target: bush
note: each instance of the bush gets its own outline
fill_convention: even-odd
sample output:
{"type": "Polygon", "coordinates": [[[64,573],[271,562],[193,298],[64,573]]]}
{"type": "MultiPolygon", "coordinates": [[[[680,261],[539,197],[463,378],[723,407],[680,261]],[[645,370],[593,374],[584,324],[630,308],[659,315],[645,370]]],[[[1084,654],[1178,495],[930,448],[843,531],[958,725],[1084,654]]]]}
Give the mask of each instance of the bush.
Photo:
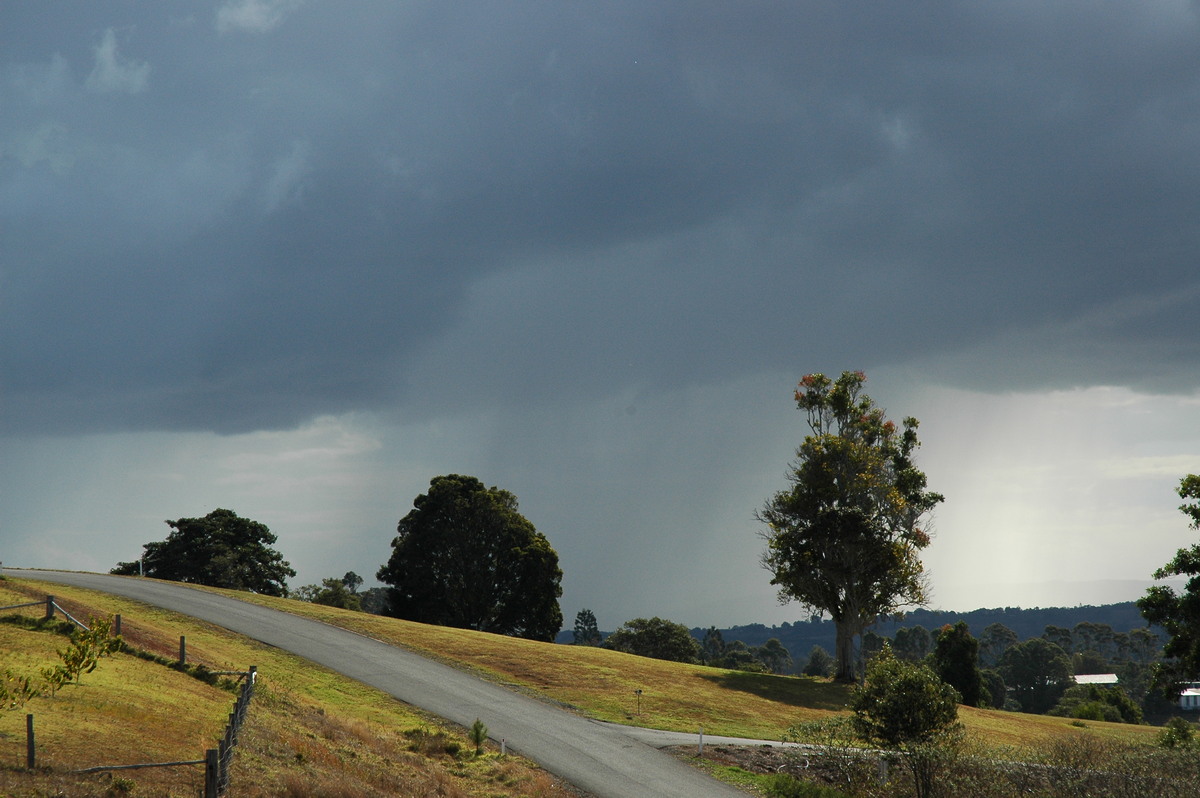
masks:
{"type": "Polygon", "coordinates": [[[1123,689],[1117,686],[1110,686],[1079,684],[1066,689],[1056,706],[1047,714],[1080,719],[1138,724],[1142,722],[1142,711],[1123,689]]]}
{"type": "Polygon", "coordinates": [[[962,739],[962,731],[957,719],[958,692],[927,667],[897,659],[886,644],[880,654],[868,664],[865,684],[852,692],[853,726],[866,741],[903,753],[903,762],[912,774],[917,798],[930,796],[962,739]]]}
{"type": "Polygon", "coordinates": [[[1195,730],[1191,723],[1177,716],[1170,719],[1156,738],[1157,745],[1163,748],[1174,749],[1186,749],[1192,747],[1195,743],[1194,737],[1195,730]]]}

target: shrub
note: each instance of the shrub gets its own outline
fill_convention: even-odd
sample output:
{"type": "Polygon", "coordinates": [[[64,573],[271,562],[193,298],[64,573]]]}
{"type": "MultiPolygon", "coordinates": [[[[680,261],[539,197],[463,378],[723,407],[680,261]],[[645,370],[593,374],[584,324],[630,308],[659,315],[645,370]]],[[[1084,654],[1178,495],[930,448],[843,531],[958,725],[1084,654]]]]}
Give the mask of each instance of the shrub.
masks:
{"type": "Polygon", "coordinates": [[[1191,723],[1177,716],[1170,719],[1156,738],[1157,745],[1163,748],[1173,749],[1177,748],[1184,749],[1192,747],[1195,743],[1194,737],[1195,730],[1191,723]]]}
{"type": "Polygon", "coordinates": [[[865,684],[854,689],[851,701],[854,728],[866,741],[900,752],[913,777],[917,798],[931,795],[939,774],[962,740],[962,731],[957,719],[958,692],[927,667],[897,659],[887,645],[868,665],[865,684]]]}

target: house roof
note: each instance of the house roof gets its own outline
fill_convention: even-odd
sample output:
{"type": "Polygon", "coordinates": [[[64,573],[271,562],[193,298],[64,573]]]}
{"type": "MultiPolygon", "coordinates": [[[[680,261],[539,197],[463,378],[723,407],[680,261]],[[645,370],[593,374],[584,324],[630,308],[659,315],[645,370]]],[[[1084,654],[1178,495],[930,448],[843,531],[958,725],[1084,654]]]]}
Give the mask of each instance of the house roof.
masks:
{"type": "Polygon", "coordinates": [[[1075,675],[1074,679],[1077,684],[1114,684],[1118,683],[1118,676],[1114,673],[1108,673],[1106,674],[1083,674],[1075,675]]]}

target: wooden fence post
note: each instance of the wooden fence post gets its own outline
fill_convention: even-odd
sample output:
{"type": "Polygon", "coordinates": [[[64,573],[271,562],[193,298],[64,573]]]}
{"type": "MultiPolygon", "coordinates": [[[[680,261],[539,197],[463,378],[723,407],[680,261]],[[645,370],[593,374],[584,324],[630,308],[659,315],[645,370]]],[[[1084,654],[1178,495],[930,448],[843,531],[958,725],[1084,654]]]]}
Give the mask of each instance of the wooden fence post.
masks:
{"type": "Polygon", "coordinates": [[[179,663],[182,665],[186,664],[186,637],[181,635],[179,645],[179,663]]]}
{"type": "Polygon", "coordinates": [[[34,770],[36,766],[36,749],[34,727],[34,714],[27,714],[27,720],[26,724],[27,730],[27,769],[34,770]]]}
{"type": "Polygon", "coordinates": [[[54,617],[54,608],[55,604],[53,595],[47,595],[46,600],[46,606],[45,619],[49,620],[54,617]]]}
{"type": "Polygon", "coordinates": [[[114,618],[114,623],[113,636],[117,636],[119,637],[122,633],[122,618],[121,614],[116,614],[114,618]]]}
{"type": "Polygon", "coordinates": [[[205,798],[218,798],[218,753],[217,749],[207,749],[205,753],[205,783],[204,794],[205,798]]]}

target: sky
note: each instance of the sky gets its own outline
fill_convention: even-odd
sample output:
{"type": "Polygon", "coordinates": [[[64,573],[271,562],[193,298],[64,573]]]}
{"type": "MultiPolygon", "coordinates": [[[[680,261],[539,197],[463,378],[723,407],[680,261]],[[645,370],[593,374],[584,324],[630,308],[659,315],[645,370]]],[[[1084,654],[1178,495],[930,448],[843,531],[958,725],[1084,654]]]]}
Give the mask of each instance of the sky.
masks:
{"type": "Polygon", "coordinates": [[[807,426],[791,395],[803,373],[864,370],[867,392],[895,419],[917,416],[929,488],[944,494],[924,556],[935,608],[1070,606],[1138,599],[1156,569],[1200,536],[1177,510],[1179,478],[1200,468],[1200,9],[1192,3],[704,2],[321,2],[310,0],[146,3],[18,0],[0,5],[0,560],[9,565],[106,571],[170,532],[164,521],[227,508],[268,525],[302,586],[353,570],[373,585],[400,520],[437,474],[465,473],[510,491],[561,557],[565,626],[585,607],[609,630],[630,618],[659,616],[694,626],[779,623],[808,617],[771,587],[755,511],[780,488],[807,426]]]}

